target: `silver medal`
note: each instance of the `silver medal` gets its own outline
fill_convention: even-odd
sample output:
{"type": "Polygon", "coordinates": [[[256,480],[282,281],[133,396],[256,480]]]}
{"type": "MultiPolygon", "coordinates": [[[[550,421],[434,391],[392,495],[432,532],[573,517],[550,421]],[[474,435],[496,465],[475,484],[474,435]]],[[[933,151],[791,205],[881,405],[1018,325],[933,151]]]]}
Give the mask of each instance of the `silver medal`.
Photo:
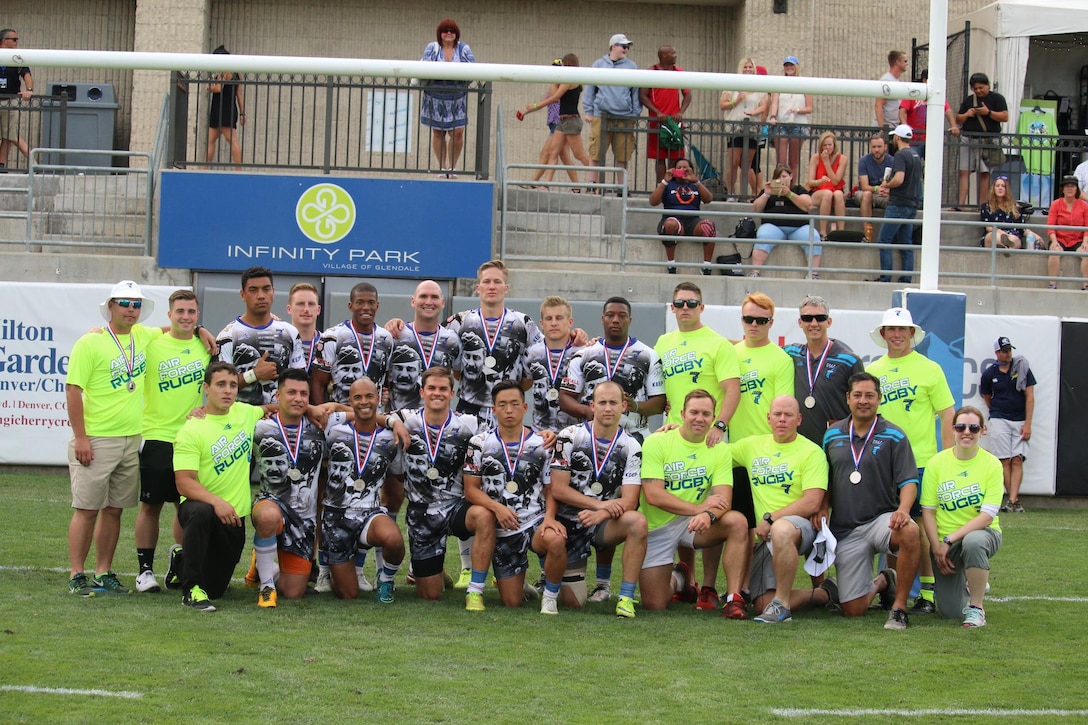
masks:
{"type": "Polygon", "coordinates": [[[862,474],[857,469],[849,475],[849,479],[852,484],[857,484],[861,482],[862,478],[862,474]]]}
{"type": "Polygon", "coordinates": [[[128,391],[133,393],[136,389],[136,384],[134,381],[130,380],[126,386],[128,391]]]}
{"type": "Polygon", "coordinates": [[[426,477],[430,480],[437,480],[439,477],[439,472],[437,468],[432,466],[427,469],[426,473],[426,477]]]}
{"type": "Polygon", "coordinates": [[[488,355],[484,360],[484,367],[494,370],[496,366],[497,362],[494,356],[488,355]]]}
{"type": "Polygon", "coordinates": [[[559,397],[559,391],[554,388],[550,388],[547,392],[545,397],[549,401],[556,401],[559,397]]]}
{"type": "Polygon", "coordinates": [[[811,409],[815,407],[816,403],[815,399],[811,394],[804,399],[804,404],[806,408],[811,409]]]}
{"type": "Polygon", "coordinates": [[[357,492],[362,492],[365,490],[366,486],[365,480],[361,478],[353,479],[352,483],[353,489],[357,492]]]}
{"type": "Polygon", "coordinates": [[[516,493],[518,489],[517,482],[511,481],[506,484],[505,489],[508,493],[516,493]]]}
{"type": "Polygon", "coordinates": [[[603,492],[603,486],[599,482],[595,482],[590,486],[590,490],[593,494],[598,495],[603,492]]]}
{"type": "Polygon", "coordinates": [[[296,468],[290,468],[287,473],[288,478],[292,481],[295,482],[299,481],[302,477],[302,474],[300,470],[296,468]]]}

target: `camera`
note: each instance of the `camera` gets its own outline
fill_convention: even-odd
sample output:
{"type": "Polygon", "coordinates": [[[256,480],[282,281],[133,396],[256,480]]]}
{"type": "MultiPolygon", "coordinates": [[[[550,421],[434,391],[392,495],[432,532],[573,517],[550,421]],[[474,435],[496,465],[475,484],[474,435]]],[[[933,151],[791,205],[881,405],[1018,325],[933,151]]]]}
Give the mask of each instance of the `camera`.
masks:
{"type": "Polygon", "coordinates": [[[677,180],[684,180],[686,177],[686,170],[681,168],[674,168],[672,171],[672,177],[677,180]]]}

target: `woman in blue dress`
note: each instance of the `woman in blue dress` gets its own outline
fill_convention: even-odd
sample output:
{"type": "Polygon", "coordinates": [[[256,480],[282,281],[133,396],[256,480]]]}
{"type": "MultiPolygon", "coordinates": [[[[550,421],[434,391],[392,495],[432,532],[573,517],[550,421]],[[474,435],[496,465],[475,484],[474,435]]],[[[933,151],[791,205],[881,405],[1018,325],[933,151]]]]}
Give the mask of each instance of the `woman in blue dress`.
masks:
{"type": "MultiPolygon", "coordinates": [[[[422,97],[420,117],[421,123],[432,129],[432,147],[439,164],[441,175],[452,179],[456,165],[464,146],[464,134],[468,121],[466,88],[469,83],[462,81],[429,80],[425,82],[422,97]]],[[[428,44],[420,60],[427,62],[447,62],[472,63],[475,59],[469,46],[460,41],[460,29],[452,19],[444,19],[438,25],[436,34],[437,40],[428,44]]]]}

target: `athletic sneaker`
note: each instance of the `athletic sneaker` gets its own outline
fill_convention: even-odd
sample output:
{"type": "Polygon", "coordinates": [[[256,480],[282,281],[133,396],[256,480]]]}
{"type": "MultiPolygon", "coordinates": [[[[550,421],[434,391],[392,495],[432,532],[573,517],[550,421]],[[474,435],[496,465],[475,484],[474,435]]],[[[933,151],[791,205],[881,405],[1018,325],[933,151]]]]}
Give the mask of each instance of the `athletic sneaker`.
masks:
{"type": "MultiPolygon", "coordinates": [[[[455,583],[451,575],[446,571],[444,569],[442,573],[444,589],[453,589],[455,583]]],[[[414,583],[414,577],[413,579],[413,585],[414,583]]],[[[467,589],[467,584],[465,588],[467,589]]]]}
{"type": "Polygon", "coordinates": [[[108,594],[123,595],[127,595],[131,593],[129,589],[123,586],[111,570],[101,575],[96,575],[93,579],[93,585],[97,590],[101,590],[108,594]]]}
{"type": "Polygon", "coordinates": [[[679,590],[674,592],[673,601],[688,603],[696,602],[699,597],[699,592],[690,570],[687,564],[683,562],[676,562],[673,567],[673,575],[679,578],[680,583],[679,590]]]}
{"type": "Polygon", "coordinates": [[[523,601],[530,602],[534,602],[541,599],[542,595],[535,587],[535,586],[527,582],[523,582],[523,601]]]}
{"type": "Polygon", "coordinates": [[[331,571],[328,566],[320,566],[317,582],[314,587],[314,591],[318,593],[328,593],[332,591],[331,571]]]}
{"type": "Polygon", "coordinates": [[[367,578],[364,573],[364,570],[360,567],[356,567],[357,575],[358,587],[360,591],[367,592],[374,591],[375,587],[367,578]]]}
{"type": "Polygon", "coordinates": [[[608,602],[611,598],[611,594],[608,586],[598,584],[592,591],[588,599],[589,601],[597,603],[608,602]]]}
{"type": "Polygon", "coordinates": [[[557,602],[557,598],[543,597],[541,604],[540,613],[544,615],[558,615],[557,602]]]}
{"type": "Polygon", "coordinates": [[[624,618],[635,618],[635,602],[633,598],[624,596],[620,596],[617,603],[615,611],[617,617],[624,618]]]}
{"type": "Polygon", "coordinates": [[[179,545],[173,545],[169,551],[169,563],[167,572],[164,580],[165,588],[175,590],[181,588],[181,574],[183,563],[183,548],[179,545]]]}
{"type": "Polygon", "coordinates": [[[545,576],[542,572],[540,576],[537,580],[533,585],[533,589],[534,588],[538,594],[538,598],[543,597],[544,590],[545,586],[545,576]]]}
{"type": "Polygon", "coordinates": [[[974,628],[986,626],[986,620],[984,610],[979,607],[969,605],[963,610],[964,618],[962,626],[966,628],[974,628]]]}
{"type": "Polygon", "coordinates": [[[273,587],[265,587],[260,590],[258,597],[258,607],[263,608],[275,608],[277,605],[277,590],[273,587]]]}
{"type": "Polygon", "coordinates": [[[761,614],[753,619],[756,622],[774,624],[792,622],[791,610],[777,599],[773,599],[765,608],[761,614]]]}
{"type": "Polygon", "coordinates": [[[733,594],[724,606],[722,612],[722,617],[725,618],[739,620],[744,620],[748,619],[747,609],[747,603],[743,596],[739,594],[733,594]]]}
{"type": "Polygon", "coordinates": [[[91,582],[84,573],[79,573],[70,579],[68,586],[68,592],[71,594],[77,594],[86,598],[91,598],[95,596],[96,591],[91,582]]]}
{"type": "Polygon", "coordinates": [[[839,596],[839,592],[836,581],[828,576],[820,585],[820,588],[827,592],[829,600],[826,606],[828,611],[837,612],[841,611],[841,605],[839,596]]]}
{"type": "Polygon", "coordinates": [[[920,596],[919,596],[909,611],[910,614],[921,615],[926,615],[936,613],[936,608],[934,603],[920,596]]]}
{"type": "Polygon", "coordinates": [[[205,591],[200,586],[193,586],[187,591],[183,597],[183,605],[200,611],[209,612],[213,612],[217,610],[212,604],[205,591]]]}
{"type": "Polygon", "coordinates": [[[138,592],[145,593],[156,593],[162,591],[153,571],[148,569],[140,573],[135,580],[135,587],[138,592]]]}
{"type": "Polygon", "coordinates": [[[258,588],[260,584],[260,578],[257,569],[255,551],[251,551],[251,562],[244,579],[245,586],[251,588],[258,588]]]}
{"type": "Polygon", "coordinates": [[[461,570],[460,575],[454,586],[455,589],[466,590],[471,582],[471,570],[466,568],[461,570]]]}
{"type": "Polygon", "coordinates": [[[1022,504],[1019,500],[1014,501],[1010,501],[1008,504],[1008,508],[1009,512],[1018,513],[1024,513],[1025,510],[1022,504]]]}
{"type": "Polygon", "coordinates": [[[695,610],[708,611],[716,611],[720,606],[720,598],[715,588],[704,586],[699,590],[698,598],[694,606],[695,610]]]}
{"type": "Polygon", "coordinates": [[[466,611],[471,611],[475,612],[484,611],[485,607],[482,593],[472,592],[466,593],[466,611]]]}
{"type": "Polygon", "coordinates": [[[1011,511],[1009,502],[1007,501],[1001,505],[999,509],[999,513],[1008,513],[1011,511]]]}
{"type": "Polygon", "coordinates": [[[394,604],[394,584],[392,580],[388,581],[379,581],[378,584],[375,597],[376,601],[381,604],[394,604]]]}
{"type": "Polygon", "coordinates": [[[894,605],[897,593],[897,574],[894,569],[888,568],[881,570],[880,574],[884,576],[887,582],[887,586],[885,590],[879,593],[878,597],[881,608],[886,611],[891,610],[894,605]]]}
{"type": "Polygon", "coordinates": [[[904,630],[908,627],[909,621],[908,615],[906,611],[898,609],[892,609],[886,622],[884,628],[888,630],[904,630]]]}

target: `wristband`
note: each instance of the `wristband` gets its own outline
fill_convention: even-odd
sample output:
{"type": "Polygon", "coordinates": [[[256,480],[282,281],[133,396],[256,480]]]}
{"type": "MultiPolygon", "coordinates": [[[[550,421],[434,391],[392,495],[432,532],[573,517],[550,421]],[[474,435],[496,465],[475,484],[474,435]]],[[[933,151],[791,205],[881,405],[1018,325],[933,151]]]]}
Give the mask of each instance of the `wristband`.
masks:
{"type": "Polygon", "coordinates": [[[257,375],[254,370],[250,369],[243,373],[243,379],[249,386],[257,382],[257,375]]]}

